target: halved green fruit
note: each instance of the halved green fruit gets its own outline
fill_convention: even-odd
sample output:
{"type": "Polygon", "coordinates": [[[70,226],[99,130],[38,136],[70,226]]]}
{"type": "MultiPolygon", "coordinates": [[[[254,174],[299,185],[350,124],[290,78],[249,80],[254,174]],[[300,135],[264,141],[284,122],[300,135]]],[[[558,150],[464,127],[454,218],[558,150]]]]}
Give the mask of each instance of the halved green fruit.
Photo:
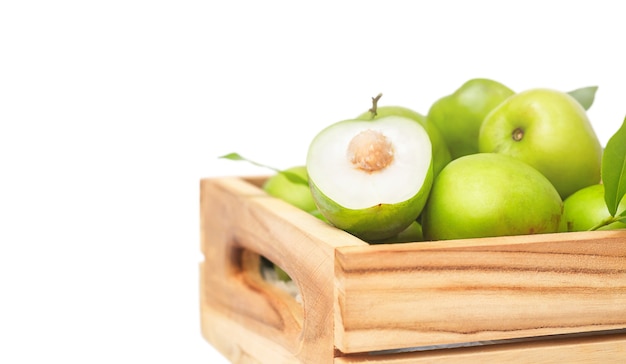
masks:
{"type": "Polygon", "coordinates": [[[387,116],[372,121],[356,120],[341,121],[322,130],[312,141],[309,148],[306,163],[312,195],[320,213],[333,225],[367,241],[375,241],[393,237],[408,227],[420,214],[426,202],[433,181],[432,145],[428,134],[423,126],[411,119],[399,116],[387,116]]]}
{"type": "Polygon", "coordinates": [[[432,123],[428,123],[425,116],[409,108],[401,106],[383,106],[381,107],[377,107],[375,117],[370,110],[365,112],[357,117],[357,119],[370,120],[375,120],[389,116],[401,116],[409,118],[421,124],[426,130],[431,140],[433,148],[433,171],[435,178],[447,163],[448,164],[452,159],[450,152],[446,143],[441,133],[438,129],[436,125],[432,123]]]}

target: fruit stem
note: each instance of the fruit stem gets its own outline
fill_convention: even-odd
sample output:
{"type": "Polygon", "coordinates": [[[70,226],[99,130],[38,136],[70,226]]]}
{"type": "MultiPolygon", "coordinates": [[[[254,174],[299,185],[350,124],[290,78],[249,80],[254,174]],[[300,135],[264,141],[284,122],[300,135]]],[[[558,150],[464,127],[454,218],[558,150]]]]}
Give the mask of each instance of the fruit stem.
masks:
{"type": "Polygon", "coordinates": [[[377,104],[381,97],[382,97],[382,93],[379,93],[376,97],[372,97],[372,107],[368,110],[372,115],[372,119],[377,116],[377,108],[378,108],[377,104]]]}
{"type": "Polygon", "coordinates": [[[512,137],[514,141],[520,141],[523,139],[524,135],[524,131],[520,128],[518,126],[512,133],[512,137]]]}

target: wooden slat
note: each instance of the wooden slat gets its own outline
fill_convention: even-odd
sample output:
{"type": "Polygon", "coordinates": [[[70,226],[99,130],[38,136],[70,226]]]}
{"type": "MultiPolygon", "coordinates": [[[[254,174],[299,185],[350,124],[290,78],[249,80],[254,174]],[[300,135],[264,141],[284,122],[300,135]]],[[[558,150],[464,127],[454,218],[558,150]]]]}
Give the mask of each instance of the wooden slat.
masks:
{"type": "Polygon", "coordinates": [[[626,231],[555,234],[375,246],[338,248],[336,256],[337,296],[337,317],[335,321],[336,346],[344,353],[364,352],[405,347],[514,338],[621,328],[626,328],[626,231]]]}
{"type": "Polygon", "coordinates": [[[510,364],[523,363],[562,364],[562,363],[575,364],[601,363],[606,364],[622,364],[626,359],[626,334],[616,334],[588,337],[557,339],[544,341],[530,342],[450,349],[441,349],[428,351],[397,354],[377,355],[357,355],[337,358],[334,364],[355,364],[359,363],[380,364],[418,364],[422,363],[441,364],[472,363],[497,364],[506,363],[510,364]]]}

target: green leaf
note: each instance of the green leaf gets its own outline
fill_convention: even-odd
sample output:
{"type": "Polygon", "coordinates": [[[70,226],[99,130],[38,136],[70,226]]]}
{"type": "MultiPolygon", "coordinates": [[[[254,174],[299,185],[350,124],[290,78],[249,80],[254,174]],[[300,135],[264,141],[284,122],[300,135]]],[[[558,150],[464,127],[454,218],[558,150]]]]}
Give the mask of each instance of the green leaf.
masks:
{"type": "Polygon", "coordinates": [[[231,153],[218,157],[221,159],[238,160],[246,160],[242,156],[237,153],[231,153]]]}
{"type": "Polygon", "coordinates": [[[621,127],[609,140],[603,153],[602,162],[602,182],[605,187],[605,193],[604,198],[611,216],[615,216],[619,203],[626,193],[626,117],[621,127]]]}
{"type": "Polygon", "coordinates": [[[279,170],[273,167],[272,167],[255,162],[244,157],[237,153],[229,153],[218,158],[223,159],[227,159],[235,161],[245,161],[251,164],[264,168],[266,168],[279,172],[279,170]]]}
{"type": "Polygon", "coordinates": [[[257,166],[275,171],[277,173],[281,174],[287,178],[290,182],[300,184],[308,185],[308,181],[297,174],[290,172],[281,170],[277,168],[256,162],[246,158],[237,153],[229,153],[219,157],[221,159],[226,159],[236,161],[244,161],[257,166]]]}
{"type": "Polygon", "coordinates": [[[568,94],[575,98],[584,108],[585,110],[589,110],[592,105],[594,101],[596,92],[599,86],[591,86],[587,87],[581,88],[568,92],[568,94]]]}

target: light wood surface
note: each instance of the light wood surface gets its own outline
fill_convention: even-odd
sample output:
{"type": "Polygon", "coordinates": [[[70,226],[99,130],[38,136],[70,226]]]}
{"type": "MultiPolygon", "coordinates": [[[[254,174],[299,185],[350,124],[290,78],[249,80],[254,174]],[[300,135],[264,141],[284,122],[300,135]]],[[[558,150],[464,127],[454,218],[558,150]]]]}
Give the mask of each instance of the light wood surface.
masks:
{"type": "Polygon", "coordinates": [[[382,355],[358,355],[336,358],[334,364],[354,364],[358,363],[381,364],[421,364],[425,363],[448,364],[466,363],[497,364],[505,363],[512,364],[593,364],[597,363],[608,364],[623,364],[626,357],[626,334],[622,334],[595,336],[582,338],[567,338],[533,342],[529,342],[449,349],[382,355]]]}
{"type": "Polygon", "coordinates": [[[404,347],[490,340],[613,329],[626,327],[626,239],[623,231],[598,233],[556,234],[407,244],[338,248],[335,270],[340,317],[336,322],[336,343],[342,352],[360,352],[404,347]]]}
{"type": "Polygon", "coordinates": [[[361,240],[340,231],[282,201],[272,198],[254,185],[237,178],[226,178],[201,181],[200,210],[202,249],[205,259],[201,266],[201,309],[211,313],[203,319],[203,331],[208,340],[220,342],[218,349],[233,361],[243,353],[254,352],[254,357],[261,362],[277,363],[273,353],[280,352],[279,358],[290,354],[292,360],[315,363],[330,362],[334,355],[333,330],[334,249],[338,246],[365,245],[361,240]],[[302,295],[302,305],[286,293],[261,279],[259,267],[259,254],[278,264],[295,280],[302,295]],[[234,327],[243,327],[258,337],[269,339],[274,345],[256,345],[234,328],[222,338],[218,339],[211,318],[217,314],[223,315],[234,327]],[[225,346],[222,341],[231,339],[234,343],[225,346]]]}
{"type": "Polygon", "coordinates": [[[207,340],[234,363],[375,363],[450,362],[466,357],[495,362],[518,358],[518,362],[558,362],[539,360],[543,354],[572,363],[577,358],[602,358],[604,363],[623,355],[626,342],[625,334],[563,340],[491,345],[473,348],[441,349],[416,353],[373,355],[367,353],[427,345],[440,345],[626,328],[626,231],[556,234],[402,244],[370,245],[264,193],[260,188],[264,177],[244,179],[232,177],[201,180],[200,186],[201,249],[205,259],[200,266],[200,304],[202,333],[207,340]],[[263,279],[259,269],[261,255],[282,267],[294,280],[302,296],[302,303],[263,279]]]}

